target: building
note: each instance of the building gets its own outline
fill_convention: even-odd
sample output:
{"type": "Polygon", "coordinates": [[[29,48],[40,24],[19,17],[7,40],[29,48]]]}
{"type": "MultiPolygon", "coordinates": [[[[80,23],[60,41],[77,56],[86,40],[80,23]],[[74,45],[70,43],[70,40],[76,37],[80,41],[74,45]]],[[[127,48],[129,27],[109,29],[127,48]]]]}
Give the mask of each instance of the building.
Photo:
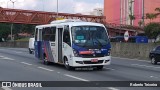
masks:
{"type": "Polygon", "coordinates": [[[140,26],[140,22],[144,21],[142,19],[144,15],[144,20],[145,24],[149,23],[150,22],[160,22],[160,17],[156,17],[158,18],[152,20],[148,19],[146,19],[146,14],[149,13],[158,13],[155,10],[155,8],[160,7],[160,0],[104,0],[104,14],[106,17],[106,22],[111,23],[120,24],[131,25],[131,24],[136,26],[140,26]],[[135,20],[130,20],[129,15],[135,16],[135,20]]]}
{"type": "Polygon", "coordinates": [[[105,15],[104,14],[104,9],[102,8],[95,8],[91,13],[90,11],[90,15],[101,16],[105,15]]]}

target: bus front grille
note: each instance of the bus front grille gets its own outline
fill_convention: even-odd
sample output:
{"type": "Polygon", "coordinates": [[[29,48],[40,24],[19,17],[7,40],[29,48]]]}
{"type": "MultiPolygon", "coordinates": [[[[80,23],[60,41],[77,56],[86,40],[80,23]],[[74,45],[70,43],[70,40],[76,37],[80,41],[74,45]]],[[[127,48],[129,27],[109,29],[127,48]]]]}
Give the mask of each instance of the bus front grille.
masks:
{"type": "Polygon", "coordinates": [[[104,54],[95,54],[95,56],[92,55],[94,54],[88,54],[90,55],[85,54],[87,55],[83,54],[82,57],[83,58],[87,58],[100,57],[104,57],[104,54]]]}
{"type": "Polygon", "coordinates": [[[82,62],[85,64],[102,64],[104,60],[98,60],[98,62],[85,61],[82,62]]]}

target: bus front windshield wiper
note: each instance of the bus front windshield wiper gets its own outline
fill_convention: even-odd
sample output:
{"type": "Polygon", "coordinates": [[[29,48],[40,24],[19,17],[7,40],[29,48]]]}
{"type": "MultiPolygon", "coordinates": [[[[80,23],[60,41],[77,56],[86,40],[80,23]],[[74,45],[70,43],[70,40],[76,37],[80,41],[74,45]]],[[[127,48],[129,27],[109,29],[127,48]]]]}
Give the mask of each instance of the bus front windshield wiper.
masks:
{"type": "Polygon", "coordinates": [[[99,40],[100,39],[94,38],[94,40],[98,41],[98,44],[102,49],[103,45],[99,40]]]}

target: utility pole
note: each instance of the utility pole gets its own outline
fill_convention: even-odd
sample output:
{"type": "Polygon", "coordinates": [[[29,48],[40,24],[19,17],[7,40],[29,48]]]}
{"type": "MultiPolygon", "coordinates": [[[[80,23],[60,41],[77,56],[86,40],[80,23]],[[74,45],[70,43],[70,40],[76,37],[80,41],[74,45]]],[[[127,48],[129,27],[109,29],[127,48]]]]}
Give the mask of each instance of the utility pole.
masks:
{"type": "Polygon", "coordinates": [[[122,0],[120,0],[120,24],[122,24],[122,0]]]}
{"type": "Polygon", "coordinates": [[[119,36],[121,36],[121,30],[122,18],[122,0],[120,0],[120,25],[119,36]]]}
{"type": "Polygon", "coordinates": [[[142,0],[142,9],[143,13],[142,11],[142,16],[143,28],[145,26],[144,17],[145,19],[144,12],[144,1],[146,0],[142,0]]]}

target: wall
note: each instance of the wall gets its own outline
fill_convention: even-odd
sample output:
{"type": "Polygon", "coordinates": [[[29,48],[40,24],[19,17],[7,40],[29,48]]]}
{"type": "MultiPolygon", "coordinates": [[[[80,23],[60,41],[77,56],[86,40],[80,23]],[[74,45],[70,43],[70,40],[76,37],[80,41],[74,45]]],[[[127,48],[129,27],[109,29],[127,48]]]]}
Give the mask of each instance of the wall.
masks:
{"type": "Polygon", "coordinates": [[[28,42],[1,42],[0,45],[0,47],[6,47],[19,48],[28,48],[28,42]]]}
{"type": "MultiPolygon", "coordinates": [[[[148,57],[150,50],[151,50],[156,46],[159,44],[150,43],[148,44],[144,44],[128,43],[111,43],[112,45],[112,51],[111,55],[117,57],[131,58],[136,59],[134,58],[139,59],[148,59],[148,57]]],[[[0,45],[0,47],[10,47],[15,48],[13,47],[18,48],[28,48],[28,42],[1,42],[0,45]]]]}
{"type": "Polygon", "coordinates": [[[149,59],[148,56],[149,56],[149,52],[155,47],[159,44],[150,43],[148,44],[143,44],[129,43],[112,43],[112,56],[121,57],[127,58],[138,59],[149,59]]]}

